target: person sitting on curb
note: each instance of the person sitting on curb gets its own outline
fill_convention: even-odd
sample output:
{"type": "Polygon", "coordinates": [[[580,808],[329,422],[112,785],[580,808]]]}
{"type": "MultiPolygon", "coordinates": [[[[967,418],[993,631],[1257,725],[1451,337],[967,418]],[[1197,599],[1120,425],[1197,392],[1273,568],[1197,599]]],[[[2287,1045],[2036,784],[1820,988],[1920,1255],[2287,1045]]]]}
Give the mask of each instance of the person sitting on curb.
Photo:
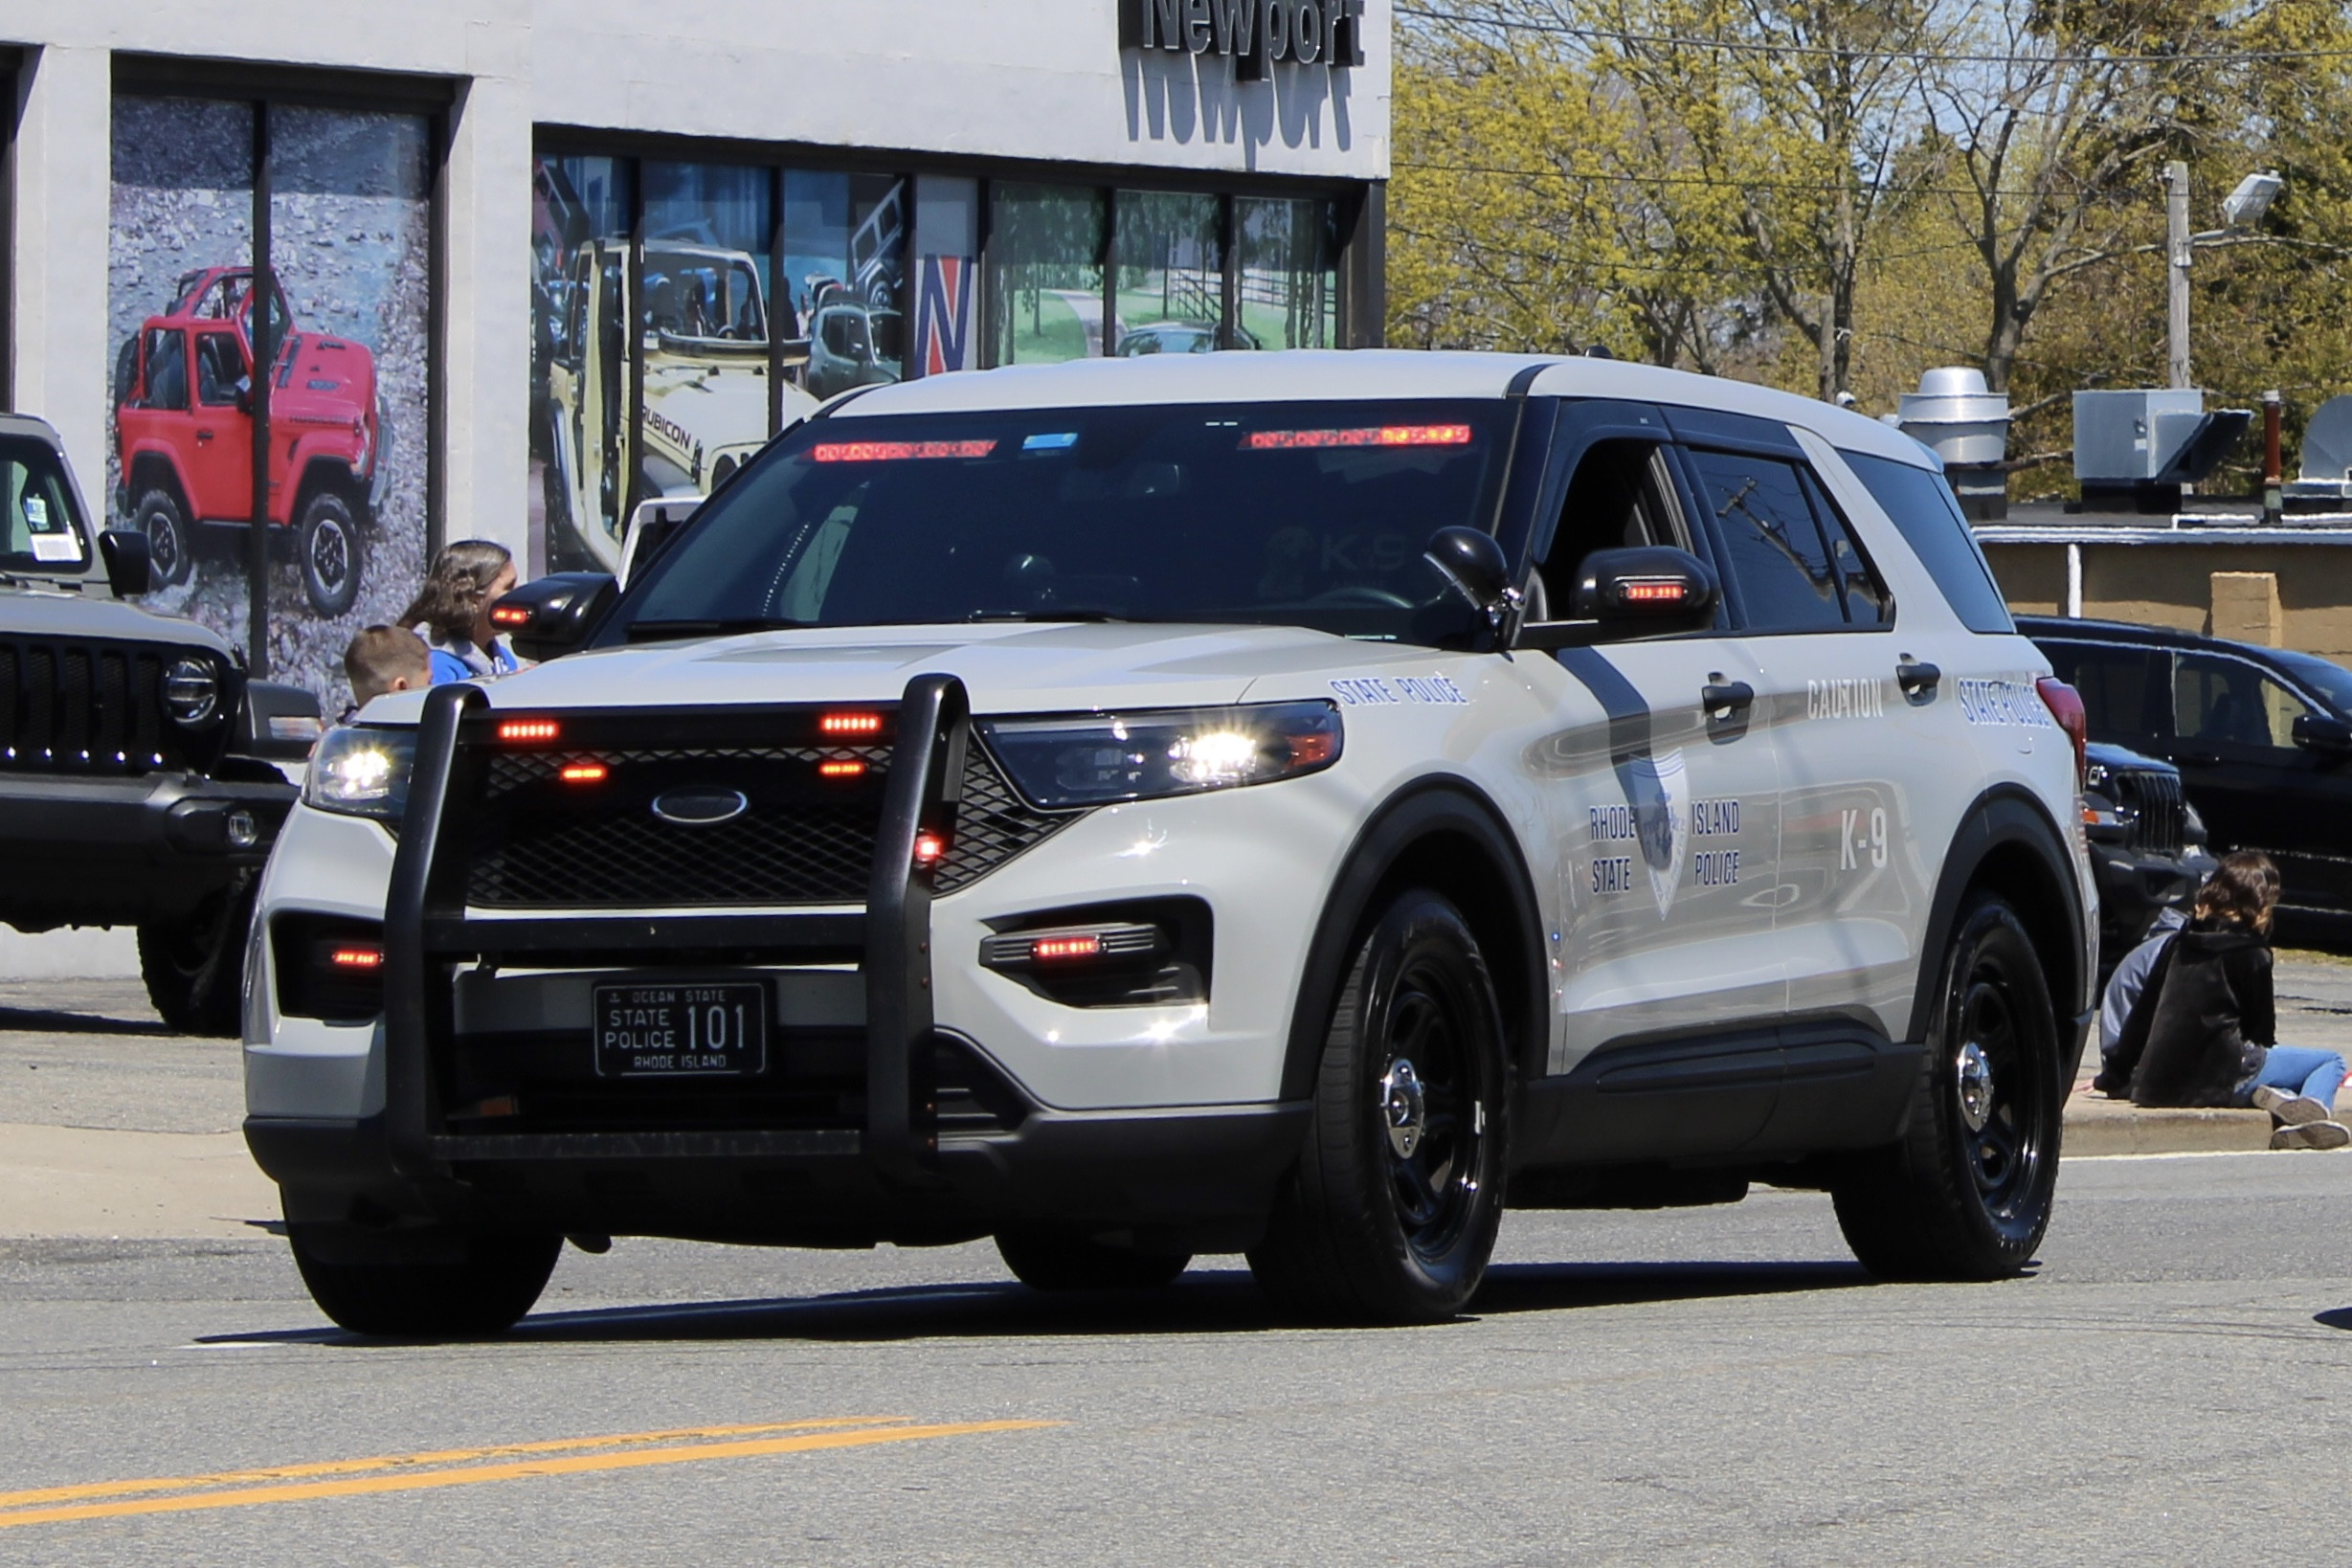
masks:
{"type": "Polygon", "coordinates": [[[2099,1041],[2102,1070],[2122,1038],[2127,1021],[2163,952],[2167,952],[2173,936],[2187,924],[2188,914],[2177,906],[2164,907],[2157,917],[2147,936],[2123,958],[2111,976],[2104,991],[2099,1018],[2099,1041]]]}
{"type": "Polygon", "coordinates": [[[2272,1149],[2334,1149],[2352,1144],[2352,1131],[2334,1119],[2334,1094],[2347,1073],[2343,1059],[2334,1051],[2275,1045],[2273,954],[2267,941],[2280,889],[2276,868],[2266,856],[2244,851],[2226,858],[2196,894],[2194,917],[2159,956],[2094,1087],[2143,1107],[2252,1107],[2270,1111],[2275,1124],[2272,1149]]]}
{"type": "Polygon", "coordinates": [[[433,679],[430,653],[420,637],[404,628],[378,624],[366,627],[352,638],[343,659],[347,676],[354,702],[343,716],[345,723],[376,697],[392,692],[424,688],[433,679]]]}

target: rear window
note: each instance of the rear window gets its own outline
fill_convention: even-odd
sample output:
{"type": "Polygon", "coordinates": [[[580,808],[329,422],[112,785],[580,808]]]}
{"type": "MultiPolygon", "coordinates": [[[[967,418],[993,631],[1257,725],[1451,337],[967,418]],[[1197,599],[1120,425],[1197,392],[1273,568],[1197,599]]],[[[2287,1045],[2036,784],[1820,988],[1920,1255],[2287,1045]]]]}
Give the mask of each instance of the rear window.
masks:
{"type": "Polygon", "coordinates": [[[1974,633],[2011,634],[2015,627],[1995,579],[1948,485],[1938,473],[1890,459],[1844,451],[1842,457],[1904,536],[1937,582],[1962,623],[1974,633]]]}
{"type": "Polygon", "coordinates": [[[78,571],[88,563],[88,547],[61,462],[48,443],[30,437],[0,435],[0,567],[45,573],[78,571]]]}

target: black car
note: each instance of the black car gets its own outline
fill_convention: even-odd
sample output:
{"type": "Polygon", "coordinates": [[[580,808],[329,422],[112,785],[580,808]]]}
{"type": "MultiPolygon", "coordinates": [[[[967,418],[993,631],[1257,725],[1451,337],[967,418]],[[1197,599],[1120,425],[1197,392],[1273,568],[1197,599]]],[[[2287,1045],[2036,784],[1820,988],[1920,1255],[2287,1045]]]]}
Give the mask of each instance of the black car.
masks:
{"type": "Polygon", "coordinates": [[[2085,828],[2101,901],[2099,966],[2102,980],[2146,935],[2162,909],[2184,904],[2216,863],[2207,847],[2205,823],[2186,800],[2180,772],[2170,764],[2115,745],[2094,742],[2088,748],[2084,790],[2085,828]]]}
{"type": "Polygon", "coordinates": [[[2092,737],[2174,763],[2217,854],[2245,848],[2265,852],[2280,866],[2283,922],[2308,938],[2352,936],[2352,671],[2312,655],[2220,639],[2176,630],[2097,620],[2019,617],[2018,626],[2047,652],[2058,676],[2076,687],[2086,706],[2092,737]]]}
{"type": "Polygon", "coordinates": [[[0,414],[0,920],[29,933],[67,925],[134,926],[149,997],[168,1023],[188,1033],[236,1033],[244,944],[255,883],[297,792],[278,764],[302,761],[320,729],[316,697],[299,688],[248,681],[239,653],[208,629],[119,601],[146,591],[150,569],[144,534],[92,531],[55,431],[35,417],[0,414]]]}

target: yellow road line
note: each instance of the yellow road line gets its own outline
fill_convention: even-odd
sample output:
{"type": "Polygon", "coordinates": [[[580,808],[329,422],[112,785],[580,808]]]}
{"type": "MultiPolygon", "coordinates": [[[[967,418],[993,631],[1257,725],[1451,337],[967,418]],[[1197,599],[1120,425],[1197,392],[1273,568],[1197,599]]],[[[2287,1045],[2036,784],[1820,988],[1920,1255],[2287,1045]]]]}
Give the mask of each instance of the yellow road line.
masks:
{"type": "Polygon", "coordinates": [[[376,1469],[447,1465],[509,1456],[776,1432],[904,1423],[909,1417],[846,1417],[786,1422],[680,1428],[325,1462],[196,1475],[74,1485],[0,1493],[0,1510],[49,1502],[354,1473],[376,1469]]]}
{"type": "Polygon", "coordinates": [[[167,1513],[431,1489],[517,1479],[600,1472],[729,1458],[743,1458],[1048,1427],[1060,1422],[1012,1420],[976,1422],[885,1426],[726,1443],[706,1443],[499,1464],[212,1491],[184,1496],[133,1498],[0,1512],[0,1529],[41,1523],[167,1513]]]}

